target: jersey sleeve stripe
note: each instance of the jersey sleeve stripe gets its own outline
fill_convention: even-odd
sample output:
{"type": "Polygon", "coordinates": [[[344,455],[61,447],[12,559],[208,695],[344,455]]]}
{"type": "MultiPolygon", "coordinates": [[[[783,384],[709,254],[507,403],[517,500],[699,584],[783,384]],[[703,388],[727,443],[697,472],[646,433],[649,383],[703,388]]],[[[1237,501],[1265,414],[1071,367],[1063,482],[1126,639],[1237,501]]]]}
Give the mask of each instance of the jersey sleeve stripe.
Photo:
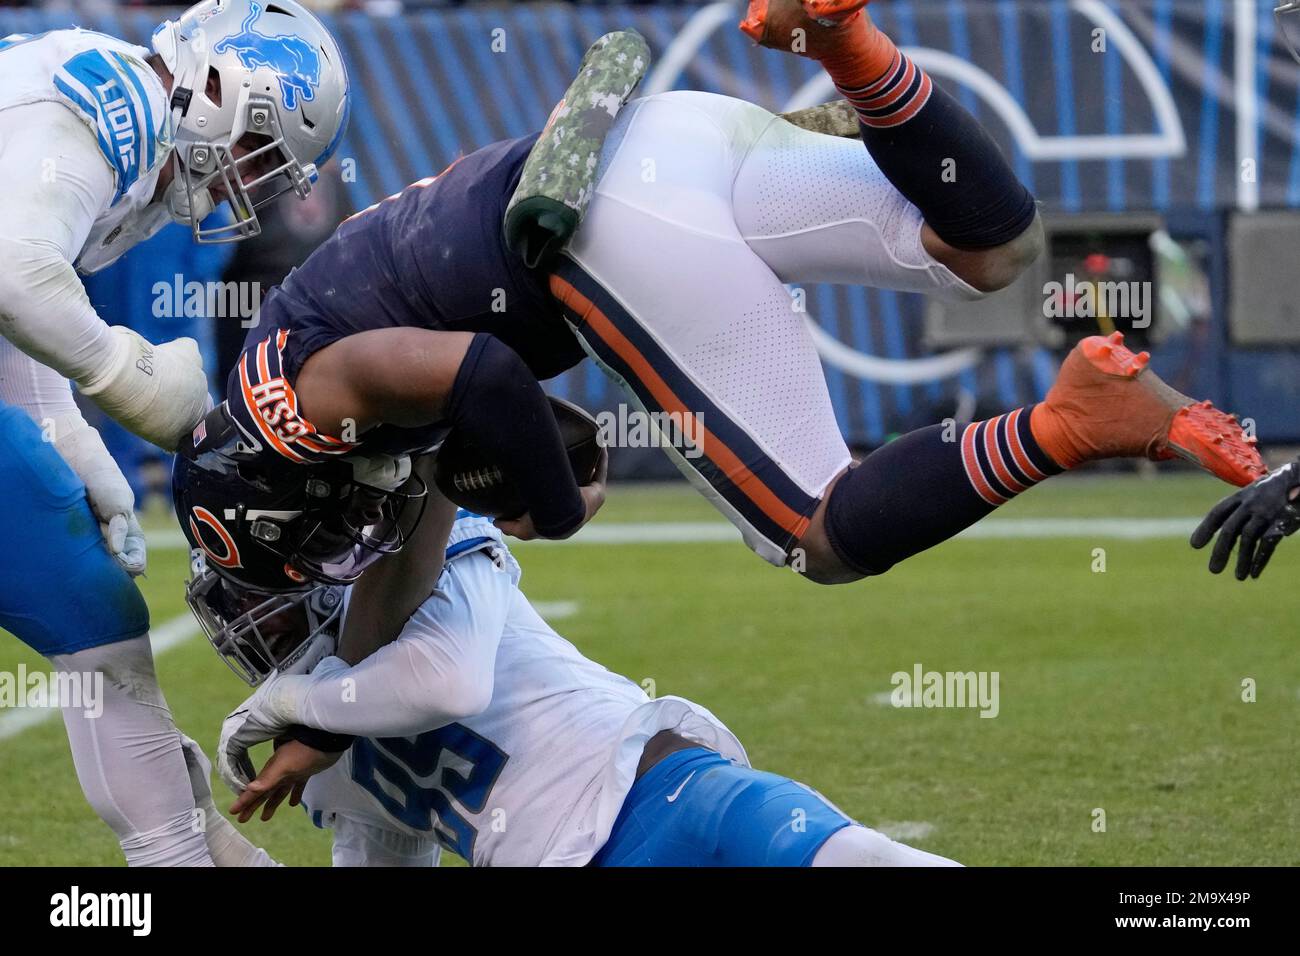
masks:
{"type": "Polygon", "coordinates": [[[153,167],[157,156],[157,141],[156,128],[148,94],[143,85],[135,68],[121,53],[114,51],[113,55],[132,86],[139,104],[139,108],[143,113],[143,125],[146,132],[147,150],[147,161],[143,164],[146,169],[153,167]]]}
{"type": "Polygon", "coordinates": [[[140,151],[142,140],[140,111],[124,84],[120,73],[101,51],[93,49],[78,54],[65,62],[54,78],[55,86],[94,123],[98,132],[101,149],[117,174],[117,199],[124,195],[138,179],[142,171],[140,151]]]}

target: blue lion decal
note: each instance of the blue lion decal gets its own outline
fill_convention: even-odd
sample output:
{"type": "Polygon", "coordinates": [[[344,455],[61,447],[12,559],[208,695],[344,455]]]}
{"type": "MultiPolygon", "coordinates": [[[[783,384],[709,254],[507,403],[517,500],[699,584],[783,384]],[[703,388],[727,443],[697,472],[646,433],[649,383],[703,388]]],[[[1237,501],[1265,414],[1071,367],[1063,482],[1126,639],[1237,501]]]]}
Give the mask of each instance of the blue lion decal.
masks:
{"type": "Polygon", "coordinates": [[[233,50],[245,68],[250,70],[266,65],[277,72],[284,106],[291,111],[297,108],[299,100],[312,101],[320,81],[320,64],[318,55],[314,48],[296,34],[266,35],[253,30],[253,25],[262,13],[262,7],[255,3],[250,5],[250,12],[241,25],[240,32],[223,38],[213,46],[213,52],[221,53],[233,50]]]}

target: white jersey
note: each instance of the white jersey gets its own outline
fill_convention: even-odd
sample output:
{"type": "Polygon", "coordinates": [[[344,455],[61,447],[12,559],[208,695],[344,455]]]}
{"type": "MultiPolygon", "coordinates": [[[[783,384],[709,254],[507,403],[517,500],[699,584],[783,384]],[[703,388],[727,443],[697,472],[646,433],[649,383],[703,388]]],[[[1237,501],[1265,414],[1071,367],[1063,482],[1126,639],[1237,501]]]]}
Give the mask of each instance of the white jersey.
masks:
{"type": "MultiPolygon", "coordinates": [[[[673,730],[747,766],[747,756],[737,738],[705,708],[675,696],[651,700],[639,685],[592,662],[545,623],[518,588],[498,532],[484,518],[457,521],[449,554],[457,552],[456,543],[476,538],[481,548],[455,555],[440,586],[436,608],[444,623],[475,602],[505,601],[505,624],[497,651],[491,703],[479,715],[411,737],[359,740],[332,769],[311,779],[303,799],[317,825],[336,828],[336,863],[365,863],[355,852],[343,856],[339,849],[368,843],[347,832],[349,825],[406,837],[406,856],[416,856],[410,846],[438,842],[477,866],[584,865],[605,844],[629,789],[646,742],[661,730],[673,730]]],[[[419,640],[417,617],[398,640],[419,640]]]]}
{"type": "MultiPolygon", "coordinates": [[[[76,148],[97,150],[113,171],[114,189],[106,196],[73,263],[80,271],[92,272],[106,267],[139,242],[150,237],[171,220],[164,202],[152,203],[160,172],[172,149],[167,93],[157,73],[145,61],[150,51],[100,33],[73,28],[35,35],[15,34],[0,40],[0,119],[8,108],[43,102],[59,102],[81,120],[94,138],[81,138],[76,148]]],[[[68,144],[51,144],[53,155],[68,144]]]]}

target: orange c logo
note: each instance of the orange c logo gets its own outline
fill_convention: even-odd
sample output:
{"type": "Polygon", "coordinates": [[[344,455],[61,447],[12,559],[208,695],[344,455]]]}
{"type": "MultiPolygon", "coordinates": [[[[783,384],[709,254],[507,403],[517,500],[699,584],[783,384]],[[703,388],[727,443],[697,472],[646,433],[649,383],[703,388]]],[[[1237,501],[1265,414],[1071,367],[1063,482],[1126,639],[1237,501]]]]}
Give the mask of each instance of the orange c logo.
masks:
{"type": "Polygon", "coordinates": [[[190,529],[196,541],[211,561],[221,567],[230,569],[242,567],[237,546],[233,538],[212,513],[203,507],[195,506],[192,510],[192,515],[189,520],[190,529]],[[200,522],[213,530],[219,539],[224,549],[225,554],[217,554],[204,540],[195,518],[200,522]]]}

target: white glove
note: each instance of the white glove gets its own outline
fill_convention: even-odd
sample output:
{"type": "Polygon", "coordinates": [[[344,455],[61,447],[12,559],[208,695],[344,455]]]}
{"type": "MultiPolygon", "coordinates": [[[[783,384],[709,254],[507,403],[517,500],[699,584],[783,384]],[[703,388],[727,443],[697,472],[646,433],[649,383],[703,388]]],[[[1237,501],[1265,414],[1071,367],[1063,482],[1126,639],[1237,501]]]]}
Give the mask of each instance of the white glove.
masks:
{"type": "Polygon", "coordinates": [[[80,390],[126,428],[167,451],[175,451],[184,437],[190,433],[209,408],[208,384],[196,342],[190,338],[180,338],[156,346],[135,332],[122,326],[112,326],[114,353],[101,367],[100,371],[77,381],[80,390]]]}
{"type": "Polygon", "coordinates": [[[59,454],[84,483],[91,509],[98,522],[110,552],[120,565],[132,576],[143,574],[146,566],[146,545],[144,535],[134,511],[134,495],[128,483],[106,448],[99,433],[87,424],[76,411],[53,418],[54,445],[59,454]]]}
{"type": "Polygon", "coordinates": [[[214,863],[219,867],[260,867],[280,866],[265,851],[252,844],[218,811],[213,801],[210,784],[211,764],[196,741],[181,733],[180,737],[196,809],[201,810],[204,836],[214,863]]]}
{"type": "Polygon", "coordinates": [[[278,696],[276,686],[280,681],[296,679],[272,674],[245,702],[224,720],[217,752],[217,765],[218,775],[236,795],[240,795],[257,775],[248,751],[258,744],[279,737],[295,720],[274,705],[278,696]]]}
{"type": "Polygon", "coordinates": [[[222,779],[237,796],[244,790],[257,774],[247,751],[258,744],[276,738],[293,725],[303,723],[300,705],[315,684],[350,667],[338,657],[329,656],[317,663],[310,675],[276,672],[266,679],[250,697],[223,722],[218,750],[217,771],[222,779]]]}
{"type": "Polygon", "coordinates": [[[180,733],[182,749],[185,759],[194,801],[197,808],[204,809],[212,800],[210,779],[211,775],[211,763],[197,742],[183,733],[180,733]]]}

